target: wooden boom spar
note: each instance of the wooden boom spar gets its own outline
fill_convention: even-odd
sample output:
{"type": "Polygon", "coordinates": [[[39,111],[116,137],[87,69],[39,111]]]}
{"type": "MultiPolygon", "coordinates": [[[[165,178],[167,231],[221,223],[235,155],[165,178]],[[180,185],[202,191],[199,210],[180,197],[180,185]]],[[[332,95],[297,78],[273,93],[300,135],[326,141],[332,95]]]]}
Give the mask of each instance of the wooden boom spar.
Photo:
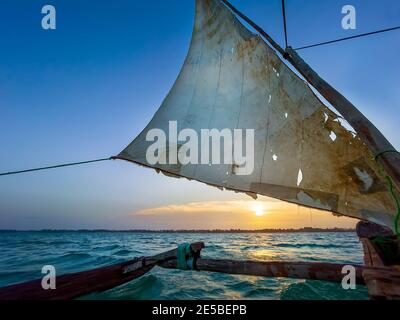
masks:
{"type": "MultiPolygon", "coordinates": [[[[200,271],[213,272],[236,275],[258,276],[272,278],[287,278],[309,280],[317,280],[341,283],[345,274],[341,274],[345,265],[341,264],[323,263],[299,262],[275,261],[248,261],[230,260],[198,259],[196,263],[196,270],[200,271]]],[[[365,283],[362,275],[365,269],[363,266],[354,265],[356,272],[356,283],[363,286],[365,283]]],[[[160,264],[161,267],[169,269],[177,269],[177,260],[170,260],[160,264]]]]}
{"type": "Polygon", "coordinates": [[[399,193],[400,191],[400,155],[394,147],[378,129],[345,97],[322,78],[290,47],[285,50],[275,41],[259,26],[249,18],[238,10],[228,0],[221,0],[230,10],[245,21],[252,27],[278,52],[288,61],[293,65],[293,66],[307,81],[311,85],[331,104],[356,131],[362,141],[366,144],[377,161],[382,165],[386,172],[391,178],[399,193]]]}

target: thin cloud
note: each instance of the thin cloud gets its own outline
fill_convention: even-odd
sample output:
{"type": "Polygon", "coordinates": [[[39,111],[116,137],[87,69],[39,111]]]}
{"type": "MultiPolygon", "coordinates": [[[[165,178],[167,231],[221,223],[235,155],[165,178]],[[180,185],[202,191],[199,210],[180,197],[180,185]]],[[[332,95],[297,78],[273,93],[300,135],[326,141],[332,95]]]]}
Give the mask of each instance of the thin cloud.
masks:
{"type": "Polygon", "coordinates": [[[271,199],[266,201],[253,201],[249,200],[223,201],[194,202],[185,204],[175,204],[156,207],[143,209],[136,212],[133,214],[136,216],[157,215],[162,214],[191,213],[195,213],[199,214],[206,213],[224,213],[228,212],[233,213],[239,213],[254,212],[253,206],[262,207],[268,212],[285,209],[295,205],[288,204],[271,199]]]}

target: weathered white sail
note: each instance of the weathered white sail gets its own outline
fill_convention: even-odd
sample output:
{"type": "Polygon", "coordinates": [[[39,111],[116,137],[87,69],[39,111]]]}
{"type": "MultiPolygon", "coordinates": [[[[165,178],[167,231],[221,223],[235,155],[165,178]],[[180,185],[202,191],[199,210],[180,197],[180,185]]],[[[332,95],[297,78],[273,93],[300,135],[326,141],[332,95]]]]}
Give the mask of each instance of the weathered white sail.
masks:
{"type": "MultiPolygon", "coordinates": [[[[324,105],[313,93],[306,83],[293,73],[258,35],[250,33],[220,0],[197,0],[195,25],[190,50],[178,79],[155,116],[144,131],[117,157],[159,170],[167,174],[192,179],[222,188],[254,194],[259,194],[352,217],[365,219],[392,227],[396,208],[375,161],[367,148],[356,135],[342,126],[338,116],[324,105]],[[195,130],[200,138],[202,129],[254,129],[255,140],[254,169],[251,175],[237,175],[236,164],[155,164],[148,161],[146,154],[153,141],[145,141],[150,130],[159,129],[169,132],[171,121],[176,122],[178,131],[188,128],[195,130]]],[[[162,152],[166,158],[185,147],[185,142],[168,141],[166,148],[162,152]]]]}

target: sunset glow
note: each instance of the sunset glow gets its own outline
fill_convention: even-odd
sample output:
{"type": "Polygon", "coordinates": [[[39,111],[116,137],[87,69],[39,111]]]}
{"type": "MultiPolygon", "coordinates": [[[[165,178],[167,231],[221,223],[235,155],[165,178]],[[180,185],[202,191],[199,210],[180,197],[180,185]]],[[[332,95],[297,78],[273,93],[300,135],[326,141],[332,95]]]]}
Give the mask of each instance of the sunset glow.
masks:
{"type": "Polygon", "coordinates": [[[252,209],[256,216],[261,217],[265,215],[266,213],[266,212],[263,205],[259,203],[252,205],[252,209]]]}
{"type": "Polygon", "coordinates": [[[332,228],[336,227],[347,228],[354,228],[358,220],[345,217],[337,217],[328,212],[306,208],[265,197],[261,197],[256,201],[243,197],[243,200],[223,201],[212,201],[194,202],[183,204],[173,204],[143,209],[131,214],[131,221],[126,224],[134,223],[136,228],[153,229],[159,230],[168,229],[243,229],[247,230],[270,229],[295,229],[307,227],[324,228],[332,228]]]}

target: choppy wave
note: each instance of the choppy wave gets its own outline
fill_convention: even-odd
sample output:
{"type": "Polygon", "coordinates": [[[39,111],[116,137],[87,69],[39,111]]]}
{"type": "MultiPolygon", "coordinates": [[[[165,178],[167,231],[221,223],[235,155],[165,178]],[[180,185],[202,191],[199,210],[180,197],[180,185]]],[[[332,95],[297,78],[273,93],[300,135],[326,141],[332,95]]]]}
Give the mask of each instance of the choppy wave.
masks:
{"type": "Polygon", "coordinates": [[[113,254],[115,255],[119,255],[123,256],[132,255],[132,251],[124,249],[122,249],[117,251],[113,254]]]}
{"type": "Polygon", "coordinates": [[[276,247],[293,248],[302,248],[306,247],[311,248],[329,248],[327,249],[334,248],[341,248],[352,247],[338,244],[330,243],[324,244],[326,243],[277,243],[272,245],[276,247]]]}

